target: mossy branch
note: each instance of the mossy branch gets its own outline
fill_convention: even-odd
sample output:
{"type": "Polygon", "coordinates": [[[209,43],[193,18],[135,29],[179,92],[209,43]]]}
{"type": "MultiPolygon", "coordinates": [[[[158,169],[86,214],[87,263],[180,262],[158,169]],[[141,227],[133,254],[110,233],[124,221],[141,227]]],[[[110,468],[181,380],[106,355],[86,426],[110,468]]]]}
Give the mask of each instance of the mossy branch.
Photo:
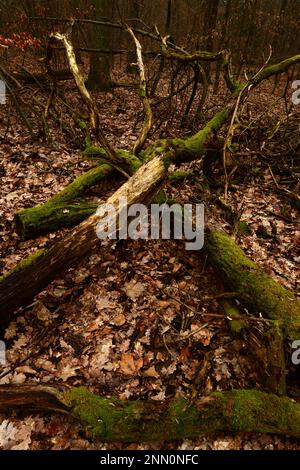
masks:
{"type": "MultiPolygon", "coordinates": [[[[24,240],[35,237],[43,233],[47,233],[51,231],[57,230],[65,226],[72,226],[66,222],[67,215],[64,220],[64,213],[60,210],[68,209],[68,205],[72,206],[71,202],[78,198],[89,188],[95,185],[113,173],[114,168],[107,164],[103,164],[93,168],[77,178],[65,188],[46,202],[46,203],[18,211],[15,215],[16,230],[19,236],[24,240]]],[[[72,207],[72,212],[75,216],[76,207],[72,207]]],[[[90,215],[91,211],[87,211],[86,216],[90,215]]],[[[77,223],[75,219],[73,223],[77,223]]]]}
{"type": "Polygon", "coordinates": [[[255,432],[287,435],[300,438],[300,405],[286,397],[280,397],[254,390],[234,390],[226,392],[214,392],[210,396],[197,398],[192,402],[182,397],[177,397],[165,402],[139,400],[135,401],[123,401],[113,397],[109,398],[103,398],[92,393],[83,387],[66,388],[34,384],[36,385],[6,385],[0,386],[0,410],[10,410],[24,408],[28,411],[54,411],[71,414],[81,422],[90,437],[108,441],[139,442],[171,441],[182,439],[190,439],[222,432],[255,432]]]}
{"type": "MultiPolygon", "coordinates": [[[[87,203],[77,200],[83,195],[86,190],[99,183],[114,173],[114,169],[110,164],[102,163],[77,178],[65,188],[46,202],[33,207],[18,211],[15,215],[16,231],[23,241],[24,240],[37,237],[41,234],[52,232],[64,227],[71,227],[77,224],[95,212],[97,205],[92,203],[87,203]]],[[[124,150],[117,150],[117,153],[131,173],[135,173],[142,164],[138,157],[124,150]]],[[[101,147],[90,145],[84,150],[83,155],[103,160],[106,155],[104,151],[101,147]]]]}
{"type": "Polygon", "coordinates": [[[215,267],[220,274],[228,288],[238,293],[237,297],[246,306],[255,312],[260,313],[266,318],[279,321],[283,329],[284,336],[292,340],[300,338],[300,301],[296,299],[294,295],[264,272],[261,268],[245,255],[243,251],[225,232],[213,231],[208,235],[206,246],[211,264],[215,267]]]}
{"type": "Polygon", "coordinates": [[[76,204],[60,203],[62,204],[50,204],[50,202],[17,212],[15,218],[16,230],[22,240],[32,239],[37,237],[42,234],[46,234],[50,232],[54,232],[62,228],[68,228],[77,225],[97,211],[98,204],[92,203],[80,202],[76,204]]]}

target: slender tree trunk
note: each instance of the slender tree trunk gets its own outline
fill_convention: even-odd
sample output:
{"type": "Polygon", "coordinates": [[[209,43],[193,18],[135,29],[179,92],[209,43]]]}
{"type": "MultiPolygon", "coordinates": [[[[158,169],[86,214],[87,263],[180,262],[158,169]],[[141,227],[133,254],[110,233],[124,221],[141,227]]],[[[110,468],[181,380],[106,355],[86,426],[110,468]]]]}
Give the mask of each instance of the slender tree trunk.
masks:
{"type": "MultiPolygon", "coordinates": [[[[110,56],[107,54],[92,53],[90,56],[90,66],[87,87],[92,90],[96,89],[104,91],[111,89],[110,70],[110,56]]],[[[110,36],[109,29],[98,25],[92,25],[91,40],[91,48],[109,50],[110,48],[110,36]]],[[[110,0],[94,0],[95,10],[95,19],[100,19],[103,17],[110,17],[110,8],[111,4],[110,0]]]]}
{"type": "MultiPolygon", "coordinates": [[[[214,48],[214,34],[217,22],[219,4],[219,0],[210,0],[205,4],[207,5],[205,10],[204,17],[204,27],[203,31],[204,39],[204,50],[209,52],[213,52],[214,48]]],[[[210,64],[205,64],[205,67],[204,67],[208,80],[210,80],[210,64]]]]}

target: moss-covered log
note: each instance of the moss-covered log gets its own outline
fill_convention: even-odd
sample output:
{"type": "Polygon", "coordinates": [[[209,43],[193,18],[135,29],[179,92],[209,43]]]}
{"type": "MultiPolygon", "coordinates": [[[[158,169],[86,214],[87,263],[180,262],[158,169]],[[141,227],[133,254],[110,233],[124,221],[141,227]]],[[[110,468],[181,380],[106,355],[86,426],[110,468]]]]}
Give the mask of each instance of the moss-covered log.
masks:
{"type": "MultiPolygon", "coordinates": [[[[97,224],[101,222],[102,216],[96,213],[69,232],[65,237],[44,250],[40,250],[21,262],[13,269],[0,278],[0,321],[6,322],[10,313],[19,307],[29,303],[35,295],[45,288],[61,271],[71,266],[96,247],[100,242],[96,232],[97,224]]],[[[123,209],[122,202],[126,198],[128,206],[136,203],[143,202],[153,195],[166,176],[167,172],[167,167],[164,162],[163,156],[154,159],[145,164],[105,202],[115,207],[117,219],[119,212],[123,209]]]]}
{"type": "MultiPolygon", "coordinates": [[[[8,315],[18,308],[31,302],[32,298],[49,284],[60,272],[76,263],[99,243],[96,232],[96,227],[101,219],[98,214],[94,214],[75,228],[62,240],[26,259],[9,272],[0,278],[0,320],[7,321],[8,315]]],[[[148,152],[143,154],[146,161],[129,180],[124,183],[106,202],[113,205],[117,208],[117,215],[120,208],[118,206],[119,198],[126,198],[128,205],[143,202],[152,198],[165,179],[169,166],[173,163],[196,159],[203,155],[213,135],[226,121],[228,113],[228,107],[207,123],[205,127],[192,137],[185,139],[177,139],[161,141],[152,146],[148,152]]]]}
{"type": "Polygon", "coordinates": [[[22,240],[33,239],[43,234],[56,231],[62,228],[62,227],[67,228],[77,225],[97,211],[98,204],[94,203],[89,203],[81,202],[77,204],[51,204],[47,203],[40,205],[18,212],[15,216],[16,229],[22,240]]]}
{"type": "Polygon", "coordinates": [[[209,396],[196,399],[192,402],[182,397],[177,397],[165,402],[139,400],[135,401],[124,401],[114,398],[103,398],[90,392],[85,387],[69,388],[55,387],[35,384],[31,385],[14,386],[6,385],[0,386],[0,410],[8,410],[24,408],[28,411],[34,410],[68,412],[80,421],[89,435],[107,441],[139,442],[156,441],[169,441],[187,438],[195,438],[220,432],[250,432],[267,433],[287,435],[300,438],[300,405],[286,397],[280,397],[254,390],[235,390],[224,392],[214,392],[209,396]]]}
{"type": "MultiPolygon", "coordinates": [[[[73,225],[68,223],[68,219],[71,221],[71,216],[64,219],[61,213],[61,207],[67,208],[68,203],[78,198],[89,188],[95,185],[113,173],[114,169],[109,164],[102,164],[93,168],[77,178],[65,188],[46,202],[46,203],[18,211],[15,215],[16,230],[19,236],[24,240],[35,237],[41,234],[67,226],[73,225]],[[52,221],[49,227],[46,226],[47,220],[52,221]]],[[[86,211],[86,217],[94,212],[86,211]]],[[[75,215],[76,208],[71,213],[75,215]]],[[[82,216],[81,220],[85,219],[82,216]]],[[[74,223],[77,223],[74,219],[74,223]]]]}
{"type": "Polygon", "coordinates": [[[223,232],[217,231],[212,231],[208,236],[206,245],[212,265],[218,270],[229,289],[238,293],[238,298],[243,304],[256,313],[260,313],[266,318],[278,321],[283,329],[284,336],[293,340],[300,338],[300,301],[296,299],[294,295],[264,272],[260,267],[247,257],[243,251],[228,235],[223,232]]]}
{"type": "MultiPolygon", "coordinates": [[[[95,212],[95,205],[86,203],[77,204],[76,200],[81,197],[86,190],[94,186],[114,173],[114,169],[110,164],[102,163],[76,178],[76,179],[65,188],[46,202],[33,207],[18,211],[15,215],[16,230],[22,240],[33,238],[45,233],[58,230],[64,227],[71,227],[77,224],[95,212]]],[[[135,155],[123,150],[116,150],[119,158],[125,160],[133,173],[140,167],[142,163],[135,155]]],[[[100,160],[106,157],[104,150],[99,147],[90,145],[84,150],[84,155],[96,157],[100,160]]]]}

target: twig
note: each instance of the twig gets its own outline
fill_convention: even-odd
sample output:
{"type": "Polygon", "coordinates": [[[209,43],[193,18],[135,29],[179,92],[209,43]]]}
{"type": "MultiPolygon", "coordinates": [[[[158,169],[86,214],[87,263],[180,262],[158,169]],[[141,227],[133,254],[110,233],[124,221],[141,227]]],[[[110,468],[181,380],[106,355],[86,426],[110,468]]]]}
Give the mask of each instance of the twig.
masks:
{"type": "MultiPolygon", "coordinates": [[[[229,315],[223,314],[208,313],[202,312],[198,312],[193,308],[184,303],[180,300],[169,294],[167,294],[168,296],[176,301],[180,304],[188,309],[196,315],[197,315],[214,318],[225,319],[232,321],[233,319],[228,316],[229,315]]],[[[271,320],[263,318],[254,317],[256,316],[244,315],[246,316],[234,317],[234,320],[238,319],[251,320],[249,321],[260,322],[266,322],[268,323],[273,321],[271,320]]],[[[221,298],[222,294],[220,294],[219,298],[221,298]]],[[[224,293],[223,296],[225,298],[224,293]]],[[[229,293],[232,294],[234,293],[229,293]]]]}
{"type": "Polygon", "coordinates": [[[234,133],[234,125],[238,110],[242,94],[244,93],[244,88],[242,88],[237,98],[233,114],[231,120],[229,128],[226,139],[225,140],[223,148],[223,165],[225,181],[224,190],[224,198],[225,204],[227,203],[228,191],[228,181],[227,164],[226,160],[227,160],[226,152],[228,147],[228,142],[231,140],[234,133]]]}

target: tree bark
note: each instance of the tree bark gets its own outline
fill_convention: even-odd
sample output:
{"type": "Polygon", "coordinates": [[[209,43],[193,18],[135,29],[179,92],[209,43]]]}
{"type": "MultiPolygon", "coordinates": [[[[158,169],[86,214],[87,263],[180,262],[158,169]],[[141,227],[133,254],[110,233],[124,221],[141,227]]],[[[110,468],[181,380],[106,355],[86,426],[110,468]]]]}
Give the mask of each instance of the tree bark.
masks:
{"type": "MultiPolygon", "coordinates": [[[[97,89],[103,91],[111,90],[110,69],[110,57],[106,55],[94,53],[90,55],[90,66],[87,87],[91,90],[97,89]]],[[[91,46],[95,48],[101,48],[108,49],[110,45],[109,42],[109,33],[107,28],[96,25],[92,25],[91,40],[91,46]]],[[[111,4],[110,0],[94,0],[95,10],[95,18],[110,17],[110,10],[111,4]]]]}
{"type": "MultiPolygon", "coordinates": [[[[110,164],[102,163],[76,178],[76,179],[65,188],[46,202],[33,207],[20,210],[15,215],[15,222],[18,235],[24,240],[36,237],[42,234],[58,230],[64,227],[71,227],[77,224],[95,212],[97,205],[90,203],[85,203],[79,200],[86,190],[98,184],[116,171],[110,164]]],[[[118,157],[123,160],[126,165],[133,174],[143,163],[135,156],[126,151],[117,150],[118,157]]],[[[102,148],[90,145],[82,152],[87,156],[97,158],[101,161],[101,157],[107,157],[102,148]]]]}

